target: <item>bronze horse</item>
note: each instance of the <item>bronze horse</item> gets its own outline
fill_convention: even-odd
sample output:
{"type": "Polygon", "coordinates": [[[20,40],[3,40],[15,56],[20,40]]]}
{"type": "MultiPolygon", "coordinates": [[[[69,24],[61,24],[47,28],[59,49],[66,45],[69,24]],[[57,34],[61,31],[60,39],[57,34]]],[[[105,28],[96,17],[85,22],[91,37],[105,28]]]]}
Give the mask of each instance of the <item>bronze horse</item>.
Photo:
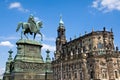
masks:
{"type": "Polygon", "coordinates": [[[21,27],[22,27],[21,38],[22,39],[23,38],[22,36],[23,32],[25,36],[28,40],[28,38],[26,34],[30,33],[31,36],[34,32],[34,36],[33,39],[35,39],[36,35],[36,34],[40,34],[41,35],[41,39],[42,41],[43,37],[40,31],[40,28],[42,28],[42,22],[41,21],[37,21],[36,24],[35,22],[33,26],[33,23],[22,22],[18,23],[18,25],[16,31],[17,32],[20,28],[21,27]]]}

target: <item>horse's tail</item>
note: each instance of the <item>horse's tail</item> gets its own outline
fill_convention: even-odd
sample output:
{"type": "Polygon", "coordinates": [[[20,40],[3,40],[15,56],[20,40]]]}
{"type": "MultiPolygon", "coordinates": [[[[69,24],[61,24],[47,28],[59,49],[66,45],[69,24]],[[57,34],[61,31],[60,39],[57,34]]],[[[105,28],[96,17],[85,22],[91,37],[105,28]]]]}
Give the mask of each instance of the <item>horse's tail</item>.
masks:
{"type": "Polygon", "coordinates": [[[23,23],[21,22],[19,22],[17,27],[16,32],[20,29],[21,26],[23,26],[23,23]]]}

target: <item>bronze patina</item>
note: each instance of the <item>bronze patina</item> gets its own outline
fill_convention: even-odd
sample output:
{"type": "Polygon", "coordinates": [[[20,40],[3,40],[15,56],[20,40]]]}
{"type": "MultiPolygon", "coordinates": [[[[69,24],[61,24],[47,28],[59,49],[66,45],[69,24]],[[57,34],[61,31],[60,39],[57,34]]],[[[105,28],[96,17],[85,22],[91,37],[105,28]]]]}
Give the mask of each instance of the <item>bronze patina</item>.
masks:
{"type": "Polygon", "coordinates": [[[23,35],[22,37],[23,33],[28,40],[28,36],[26,34],[30,33],[31,36],[34,32],[33,40],[34,38],[35,40],[36,34],[40,34],[41,36],[41,41],[43,38],[41,31],[40,33],[40,28],[42,28],[42,21],[35,21],[34,16],[33,15],[29,15],[31,16],[29,17],[28,22],[19,22],[17,27],[16,32],[20,29],[21,26],[22,28],[21,35],[21,39],[23,39],[23,35]]]}

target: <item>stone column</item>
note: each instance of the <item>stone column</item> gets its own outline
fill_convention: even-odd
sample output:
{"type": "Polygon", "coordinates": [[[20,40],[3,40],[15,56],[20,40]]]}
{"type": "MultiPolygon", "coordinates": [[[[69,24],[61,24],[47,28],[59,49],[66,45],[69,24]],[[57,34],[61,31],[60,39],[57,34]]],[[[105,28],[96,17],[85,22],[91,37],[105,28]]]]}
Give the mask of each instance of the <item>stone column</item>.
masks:
{"type": "Polygon", "coordinates": [[[85,53],[83,53],[82,56],[82,66],[83,76],[83,80],[89,80],[89,76],[88,75],[90,74],[88,74],[87,61],[86,59],[87,57],[85,53]]]}
{"type": "Polygon", "coordinates": [[[100,64],[98,59],[95,59],[94,68],[94,79],[96,80],[100,80],[100,65],[99,67],[100,64]]]}
{"type": "Polygon", "coordinates": [[[113,65],[113,61],[112,58],[107,58],[107,64],[108,72],[109,80],[115,80],[114,71],[113,65]]]}

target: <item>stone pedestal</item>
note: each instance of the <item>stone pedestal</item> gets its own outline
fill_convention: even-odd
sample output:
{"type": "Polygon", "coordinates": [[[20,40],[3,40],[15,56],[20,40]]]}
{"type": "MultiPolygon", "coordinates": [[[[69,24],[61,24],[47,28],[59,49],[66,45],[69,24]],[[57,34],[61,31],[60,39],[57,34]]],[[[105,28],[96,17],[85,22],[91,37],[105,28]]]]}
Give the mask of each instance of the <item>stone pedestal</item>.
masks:
{"type": "Polygon", "coordinates": [[[8,73],[4,73],[3,80],[11,80],[10,77],[11,79],[11,75],[8,73]]]}
{"type": "Polygon", "coordinates": [[[14,80],[45,80],[45,64],[41,55],[41,49],[42,45],[38,42],[33,40],[28,40],[22,39],[18,41],[17,42],[17,54],[14,59],[14,61],[15,62],[11,63],[11,79],[14,80]]]}
{"type": "Polygon", "coordinates": [[[42,47],[41,43],[38,42],[33,40],[28,40],[22,39],[18,41],[17,41],[16,45],[17,43],[17,55],[15,56],[15,60],[19,60],[27,62],[32,62],[43,63],[43,59],[41,55],[41,47],[42,47]]]}
{"type": "MultiPolygon", "coordinates": [[[[53,80],[52,73],[51,63],[50,59],[49,54],[47,54],[46,62],[44,62],[41,54],[41,50],[42,46],[41,43],[37,42],[38,41],[30,40],[21,39],[19,40],[18,40],[16,44],[17,46],[17,53],[13,61],[13,58],[12,60],[11,53],[14,52],[10,50],[10,52],[9,50],[10,55],[6,64],[6,70],[4,74],[3,80],[53,80]]],[[[46,52],[48,53],[48,51],[46,52]]]]}

